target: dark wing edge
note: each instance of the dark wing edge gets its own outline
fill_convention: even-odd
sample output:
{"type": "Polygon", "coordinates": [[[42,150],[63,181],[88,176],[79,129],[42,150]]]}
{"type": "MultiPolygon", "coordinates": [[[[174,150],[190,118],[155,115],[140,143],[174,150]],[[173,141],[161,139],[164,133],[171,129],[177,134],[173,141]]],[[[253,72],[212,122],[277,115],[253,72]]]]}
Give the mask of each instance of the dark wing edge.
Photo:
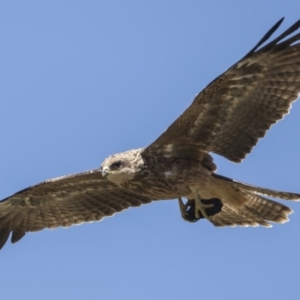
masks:
{"type": "Polygon", "coordinates": [[[93,170],[72,175],[59,177],[47,180],[41,183],[20,191],[15,194],[4,199],[0,203],[0,250],[9,238],[10,233],[12,233],[11,242],[14,243],[18,241],[28,232],[33,232],[41,230],[45,228],[55,228],[60,226],[67,227],[85,222],[99,221],[105,217],[111,216],[130,207],[136,207],[146,203],[150,203],[151,199],[134,193],[119,187],[107,180],[103,179],[100,169],[93,170]]]}
{"type": "Polygon", "coordinates": [[[160,151],[181,145],[188,145],[196,146],[199,151],[216,153],[234,162],[241,162],[260,138],[264,136],[267,130],[275,123],[288,113],[292,102],[297,100],[300,89],[300,45],[295,42],[300,42],[300,33],[287,37],[300,28],[300,19],[280,35],[266,45],[262,46],[277,29],[284,19],[281,19],[269,30],[250,52],[228,70],[214,80],[201,92],[197,95],[193,102],[175,122],[155,141],[145,149],[145,154],[160,151]]]}

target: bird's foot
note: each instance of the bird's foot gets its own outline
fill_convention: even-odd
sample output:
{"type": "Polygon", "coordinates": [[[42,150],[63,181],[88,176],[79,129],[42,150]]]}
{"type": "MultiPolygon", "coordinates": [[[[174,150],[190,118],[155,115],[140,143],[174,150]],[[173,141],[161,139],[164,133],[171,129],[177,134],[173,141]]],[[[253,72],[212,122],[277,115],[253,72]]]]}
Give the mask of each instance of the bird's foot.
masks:
{"type": "Polygon", "coordinates": [[[215,198],[204,200],[206,199],[201,199],[198,195],[196,200],[192,199],[188,199],[187,203],[185,205],[180,197],[178,200],[180,208],[182,218],[186,221],[191,222],[195,222],[201,219],[205,218],[210,221],[213,215],[214,215],[220,212],[223,206],[223,205],[220,199],[215,198]]]}
{"type": "Polygon", "coordinates": [[[210,221],[211,220],[211,216],[208,215],[206,211],[206,209],[212,208],[215,205],[212,203],[203,203],[200,198],[198,194],[197,195],[195,201],[195,217],[197,220],[201,218],[205,218],[210,221]]]}
{"type": "Polygon", "coordinates": [[[181,197],[179,197],[178,200],[179,205],[182,218],[186,221],[191,222],[195,222],[199,220],[197,219],[195,219],[195,207],[194,200],[187,200],[186,204],[184,204],[181,197]]]}

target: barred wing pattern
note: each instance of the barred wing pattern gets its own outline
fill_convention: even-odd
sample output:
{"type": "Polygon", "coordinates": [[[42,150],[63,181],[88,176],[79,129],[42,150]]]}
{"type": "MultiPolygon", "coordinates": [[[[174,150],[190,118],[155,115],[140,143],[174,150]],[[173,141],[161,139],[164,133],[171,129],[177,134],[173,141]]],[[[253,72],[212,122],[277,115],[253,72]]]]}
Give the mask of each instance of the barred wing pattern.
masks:
{"type": "Polygon", "coordinates": [[[197,145],[200,151],[217,153],[234,162],[240,162],[251,150],[259,138],[263,137],[270,126],[287,114],[293,101],[297,99],[300,91],[300,47],[298,43],[300,39],[300,32],[287,38],[291,34],[295,32],[300,26],[300,20],[271,42],[260,48],[269,38],[279,26],[284,19],[280,19],[248,54],[228,70],[217,78],[195,97],[193,102],[181,116],[152,144],[147,148],[147,152],[156,152],[171,144],[190,144],[197,145]]]}
{"type": "MultiPolygon", "coordinates": [[[[166,176],[165,167],[160,165],[160,156],[196,160],[201,157],[202,165],[213,172],[216,168],[208,152],[217,153],[235,162],[240,162],[271,126],[289,111],[291,103],[297,99],[300,85],[300,33],[294,33],[300,26],[300,20],[275,39],[264,46],[263,45],[281,24],[283,18],[273,26],[252,50],[242,59],[210,84],[198,95],[190,106],[158,139],[143,151],[143,157],[155,157],[156,164],[149,169],[149,173],[154,170],[161,171],[152,174],[155,180],[148,182],[145,190],[155,190],[160,176],[166,176]]],[[[122,211],[127,208],[151,202],[151,198],[140,195],[118,186],[108,180],[103,180],[101,170],[97,169],[88,172],[51,179],[10,196],[0,202],[0,250],[6,242],[10,234],[12,243],[19,241],[28,231],[37,231],[43,229],[95,221],[122,211]]],[[[222,211],[212,217],[212,223],[217,226],[236,225],[268,225],[267,221],[284,222],[291,212],[289,208],[273,201],[269,201],[261,196],[267,193],[244,186],[242,190],[249,191],[241,194],[245,199],[245,207],[233,209],[225,203],[222,211]]],[[[276,198],[289,199],[299,198],[297,194],[279,192],[276,198]]]]}
{"type": "Polygon", "coordinates": [[[32,232],[41,230],[45,228],[55,228],[61,226],[65,227],[86,222],[98,221],[130,207],[135,207],[145,203],[150,203],[151,199],[134,193],[119,187],[107,180],[103,180],[100,169],[51,179],[21,191],[1,201],[0,220],[0,250],[4,245],[12,231],[11,243],[19,241],[27,232],[32,232]]]}

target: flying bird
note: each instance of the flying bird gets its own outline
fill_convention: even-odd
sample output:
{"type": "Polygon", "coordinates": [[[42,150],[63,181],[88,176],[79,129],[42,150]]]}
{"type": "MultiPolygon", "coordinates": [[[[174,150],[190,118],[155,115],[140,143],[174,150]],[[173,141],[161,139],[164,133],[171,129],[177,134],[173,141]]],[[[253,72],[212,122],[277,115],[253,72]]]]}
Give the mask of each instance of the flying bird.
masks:
{"type": "Polygon", "coordinates": [[[25,189],[10,196],[0,202],[0,249],[4,246],[11,232],[11,243],[17,242],[28,232],[33,232],[48,228],[65,227],[86,222],[98,221],[130,207],[136,207],[152,201],[178,199],[181,215],[184,220],[192,223],[204,218],[216,226],[271,226],[270,222],[281,223],[288,221],[288,215],[293,211],[286,206],[267,198],[271,197],[286,200],[300,200],[300,194],[279,191],[253,186],[216,174],[216,167],[210,152],[218,154],[233,162],[241,162],[271,126],[288,113],[292,102],[296,100],[300,91],[300,33],[294,33],[300,26],[300,20],[272,41],[267,42],[282,22],[282,18],[270,29],[248,54],[212,82],[196,96],[193,102],[183,113],[160,137],[147,147],[112,155],[105,159],[100,168],[77,174],[50,179],[25,189]]]}

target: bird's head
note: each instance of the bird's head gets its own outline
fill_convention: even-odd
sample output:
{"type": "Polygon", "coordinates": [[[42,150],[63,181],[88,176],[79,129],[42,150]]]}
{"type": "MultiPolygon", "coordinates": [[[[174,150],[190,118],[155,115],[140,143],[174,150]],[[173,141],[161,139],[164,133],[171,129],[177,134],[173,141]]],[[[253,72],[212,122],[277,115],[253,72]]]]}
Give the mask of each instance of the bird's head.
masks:
{"type": "Polygon", "coordinates": [[[102,174],[103,178],[107,179],[117,184],[121,184],[126,181],[130,180],[140,171],[144,164],[141,154],[142,148],[140,149],[136,149],[116,154],[110,156],[106,159],[104,161],[101,165],[102,174]]]}

